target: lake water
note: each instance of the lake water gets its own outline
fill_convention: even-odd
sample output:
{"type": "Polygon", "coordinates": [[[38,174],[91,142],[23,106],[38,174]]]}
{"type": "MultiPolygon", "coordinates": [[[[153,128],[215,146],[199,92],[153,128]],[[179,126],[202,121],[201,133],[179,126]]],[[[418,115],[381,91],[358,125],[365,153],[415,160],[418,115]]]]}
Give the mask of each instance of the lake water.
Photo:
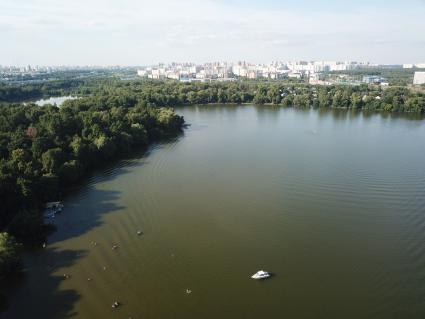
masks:
{"type": "Polygon", "coordinates": [[[66,100],[75,99],[78,97],[68,96],[62,96],[60,97],[52,97],[45,99],[41,99],[34,102],[36,104],[40,106],[42,106],[48,104],[56,104],[57,106],[61,106],[66,100]]]}
{"type": "Polygon", "coordinates": [[[26,263],[31,269],[11,297],[9,309],[0,318],[212,318],[345,318],[425,318],[425,121],[416,118],[340,111],[301,110],[247,106],[182,107],[179,111],[191,125],[179,138],[153,147],[142,157],[124,161],[98,174],[66,200],[63,214],[55,219],[59,229],[49,240],[47,248],[27,256],[26,263]],[[275,275],[267,281],[254,281],[249,277],[261,268],[275,275]],[[112,309],[111,304],[116,300],[122,304],[118,309],[112,309]]]}

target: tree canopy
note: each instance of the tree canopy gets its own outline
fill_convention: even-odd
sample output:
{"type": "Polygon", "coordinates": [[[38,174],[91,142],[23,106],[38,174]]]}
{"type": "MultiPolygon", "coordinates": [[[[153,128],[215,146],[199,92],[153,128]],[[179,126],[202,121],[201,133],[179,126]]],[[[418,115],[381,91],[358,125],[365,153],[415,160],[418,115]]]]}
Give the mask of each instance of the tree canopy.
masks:
{"type": "Polygon", "coordinates": [[[142,149],[157,140],[178,133],[184,122],[183,118],[175,113],[173,109],[163,106],[147,105],[134,98],[127,91],[116,95],[95,95],[79,99],[67,101],[61,108],[51,105],[40,106],[29,103],[0,104],[0,197],[2,204],[0,208],[0,230],[5,230],[22,242],[27,243],[42,240],[49,229],[43,222],[43,209],[46,202],[58,199],[67,187],[79,181],[84,175],[95,167],[125,156],[136,149],[142,149]]]}
{"type": "Polygon", "coordinates": [[[20,263],[20,254],[19,256],[20,245],[16,243],[13,237],[12,237],[7,233],[0,233],[0,279],[4,275],[12,272],[16,270],[20,263]]]}

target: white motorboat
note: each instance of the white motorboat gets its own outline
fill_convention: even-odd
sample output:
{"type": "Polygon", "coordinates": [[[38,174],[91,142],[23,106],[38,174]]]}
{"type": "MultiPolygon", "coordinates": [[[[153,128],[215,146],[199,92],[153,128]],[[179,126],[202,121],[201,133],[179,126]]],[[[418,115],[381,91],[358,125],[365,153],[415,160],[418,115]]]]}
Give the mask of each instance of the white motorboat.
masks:
{"type": "Polygon", "coordinates": [[[259,271],[250,277],[253,279],[265,279],[270,277],[271,275],[271,274],[265,271],[261,270],[259,271]]]}

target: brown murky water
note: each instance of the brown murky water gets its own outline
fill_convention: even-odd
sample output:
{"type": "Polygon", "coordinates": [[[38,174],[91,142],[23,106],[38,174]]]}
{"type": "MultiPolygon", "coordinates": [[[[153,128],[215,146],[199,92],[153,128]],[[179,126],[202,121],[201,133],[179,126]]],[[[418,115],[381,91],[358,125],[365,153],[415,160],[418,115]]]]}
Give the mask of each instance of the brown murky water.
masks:
{"type": "Polygon", "coordinates": [[[362,113],[283,109],[248,106],[183,107],[179,111],[191,125],[179,139],[155,146],[143,157],[126,161],[90,179],[89,183],[66,200],[63,214],[55,219],[59,229],[49,240],[48,248],[26,257],[26,263],[30,268],[23,282],[11,296],[9,309],[0,318],[215,318],[425,318],[425,121],[414,118],[362,113]],[[250,275],[261,269],[275,273],[271,279],[260,282],[251,280],[250,275]],[[122,304],[118,309],[112,309],[111,304],[116,300],[122,304]]]}

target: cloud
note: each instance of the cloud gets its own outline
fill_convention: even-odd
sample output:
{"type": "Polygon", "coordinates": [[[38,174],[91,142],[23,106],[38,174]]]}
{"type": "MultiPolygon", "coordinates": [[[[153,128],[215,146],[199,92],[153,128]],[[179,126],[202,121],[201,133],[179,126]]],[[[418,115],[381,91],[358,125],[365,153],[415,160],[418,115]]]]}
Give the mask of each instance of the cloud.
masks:
{"type": "Polygon", "coordinates": [[[425,27],[422,21],[423,8],[402,4],[398,7],[390,6],[375,10],[370,6],[349,6],[343,10],[329,9],[314,10],[308,5],[296,7],[287,5],[283,2],[276,2],[272,5],[260,5],[249,0],[230,4],[221,0],[157,0],[153,1],[117,0],[2,0],[0,4],[0,37],[13,40],[7,49],[0,51],[0,61],[11,61],[18,58],[20,63],[26,64],[33,58],[27,48],[42,47],[48,52],[40,63],[49,64],[60,56],[62,63],[89,63],[93,61],[114,64],[118,63],[127,64],[153,63],[160,59],[164,61],[175,57],[187,60],[201,61],[212,56],[233,60],[248,56],[265,62],[269,59],[306,57],[313,59],[329,56],[335,56],[345,60],[362,57],[374,61],[408,59],[419,55],[418,50],[423,47],[417,44],[417,35],[425,33],[425,27]],[[62,48],[40,40],[53,39],[61,42],[62,48]],[[405,45],[401,53],[390,49],[394,45],[400,48],[405,45]],[[72,49],[72,56],[62,54],[72,49]],[[114,42],[119,41],[120,51],[114,42]]]}

